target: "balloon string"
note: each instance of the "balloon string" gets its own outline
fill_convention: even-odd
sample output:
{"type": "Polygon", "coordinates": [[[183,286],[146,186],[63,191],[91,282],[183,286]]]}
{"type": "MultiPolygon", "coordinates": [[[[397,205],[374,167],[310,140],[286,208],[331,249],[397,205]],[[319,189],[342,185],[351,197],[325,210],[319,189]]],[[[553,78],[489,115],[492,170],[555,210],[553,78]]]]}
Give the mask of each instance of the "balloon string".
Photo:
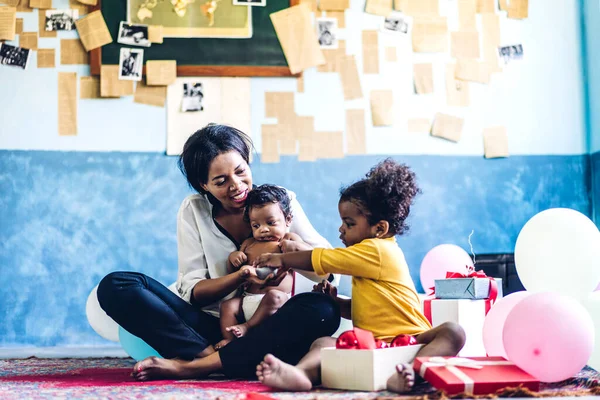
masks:
{"type": "Polygon", "coordinates": [[[474,230],[472,230],[468,237],[468,242],[470,247],[471,253],[473,257],[473,263],[476,264],[476,256],[474,252],[472,243],[471,242],[471,237],[474,233],[474,230]]]}

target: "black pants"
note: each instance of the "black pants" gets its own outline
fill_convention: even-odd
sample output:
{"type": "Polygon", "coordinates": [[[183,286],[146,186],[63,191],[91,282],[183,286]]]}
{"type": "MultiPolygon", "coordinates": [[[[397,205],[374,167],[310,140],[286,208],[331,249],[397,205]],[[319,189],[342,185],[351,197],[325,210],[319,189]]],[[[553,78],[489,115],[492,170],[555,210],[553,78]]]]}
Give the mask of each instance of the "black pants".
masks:
{"type": "MultiPolygon", "coordinates": [[[[141,338],[167,359],[178,358],[191,360],[208,346],[216,343],[222,339],[218,318],[201,311],[186,302],[157,281],[140,273],[130,272],[113,272],[101,280],[97,292],[99,303],[104,311],[122,327],[131,333],[141,338]]],[[[340,314],[339,307],[332,298],[324,294],[310,293],[303,293],[293,297],[277,312],[258,326],[250,330],[244,337],[236,339],[223,348],[219,353],[225,374],[231,377],[254,377],[256,366],[266,354],[270,353],[288,363],[295,364],[307,353],[313,341],[320,337],[332,335],[340,324],[340,314]]]]}

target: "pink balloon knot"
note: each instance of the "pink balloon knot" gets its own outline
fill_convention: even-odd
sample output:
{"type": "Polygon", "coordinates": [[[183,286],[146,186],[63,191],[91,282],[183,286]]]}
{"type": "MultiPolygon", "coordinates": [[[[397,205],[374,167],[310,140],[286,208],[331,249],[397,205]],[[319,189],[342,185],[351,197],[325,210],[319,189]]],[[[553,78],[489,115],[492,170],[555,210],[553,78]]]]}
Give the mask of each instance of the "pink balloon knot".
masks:
{"type": "Polygon", "coordinates": [[[537,348],[535,349],[534,349],[533,353],[535,356],[539,356],[541,353],[541,351],[537,348]]]}

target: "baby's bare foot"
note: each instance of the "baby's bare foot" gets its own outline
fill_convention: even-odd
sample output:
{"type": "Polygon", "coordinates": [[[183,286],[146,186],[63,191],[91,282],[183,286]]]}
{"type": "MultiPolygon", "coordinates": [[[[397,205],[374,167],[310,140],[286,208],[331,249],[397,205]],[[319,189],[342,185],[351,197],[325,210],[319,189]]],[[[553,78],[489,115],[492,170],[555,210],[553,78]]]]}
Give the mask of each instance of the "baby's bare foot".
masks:
{"type": "Polygon", "coordinates": [[[287,364],[268,353],[263,360],[257,367],[256,373],[259,380],[266,385],[274,388],[292,391],[309,391],[312,387],[312,383],[304,371],[294,366],[287,364]]]}
{"type": "Polygon", "coordinates": [[[388,379],[387,384],[387,390],[398,393],[405,393],[411,391],[414,385],[415,376],[414,375],[414,370],[412,366],[408,364],[398,364],[396,367],[397,372],[388,379]]]}
{"type": "Polygon", "coordinates": [[[241,323],[243,324],[234,325],[226,328],[227,333],[228,332],[232,332],[235,337],[239,338],[243,336],[247,333],[248,329],[248,327],[247,323],[241,323]]]}

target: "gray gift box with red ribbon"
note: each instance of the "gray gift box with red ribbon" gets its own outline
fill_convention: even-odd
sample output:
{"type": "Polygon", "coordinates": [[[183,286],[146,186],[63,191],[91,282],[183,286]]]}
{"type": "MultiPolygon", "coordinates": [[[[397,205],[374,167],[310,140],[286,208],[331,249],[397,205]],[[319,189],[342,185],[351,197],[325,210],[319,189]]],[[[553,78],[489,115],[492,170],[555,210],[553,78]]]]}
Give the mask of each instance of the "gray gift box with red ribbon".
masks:
{"type": "Polygon", "coordinates": [[[441,279],[435,280],[435,297],[438,299],[469,299],[473,300],[482,299],[486,299],[490,297],[491,285],[490,279],[495,280],[498,292],[498,299],[502,297],[502,279],[498,278],[457,278],[441,279]]]}

